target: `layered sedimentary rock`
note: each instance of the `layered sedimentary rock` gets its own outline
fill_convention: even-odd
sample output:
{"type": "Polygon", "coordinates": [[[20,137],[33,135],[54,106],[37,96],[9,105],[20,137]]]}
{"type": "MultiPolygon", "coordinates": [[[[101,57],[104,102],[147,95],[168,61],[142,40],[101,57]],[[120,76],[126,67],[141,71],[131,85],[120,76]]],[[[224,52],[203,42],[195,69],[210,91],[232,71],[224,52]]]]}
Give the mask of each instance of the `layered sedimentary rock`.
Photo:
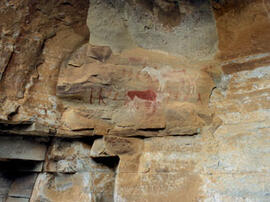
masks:
{"type": "Polygon", "coordinates": [[[120,56],[113,55],[105,62],[95,61],[87,62],[92,57],[87,55],[87,51],[91,52],[92,47],[89,45],[84,45],[77,51],[86,53],[85,58],[80,57],[76,54],[72,55],[67,65],[60,70],[57,86],[57,95],[66,101],[63,103],[65,110],[62,115],[61,122],[63,130],[81,131],[92,130],[94,135],[151,136],[182,135],[198,133],[202,127],[211,121],[211,112],[207,108],[209,97],[214,86],[211,66],[205,66],[198,68],[194,65],[185,64],[175,57],[169,56],[159,53],[138,49],[122,53],[120,56]],[[80,67],[72,64],[75,60],[76,56],[76,64],[82,64],[80,67]],[[76,100],[76,106],[72,100],[76,100]]]}
{"type": "Polygon", "coordinates": [[[270,3],[265,0],[231,1],[149,0],[106,1],[90,0],[38,1],[19,0],[0,2],[0,23],[1,33],[0,50],[0,201],[45,202],[80,201],[150,202],[165,201],[269,201],[270,185],[269,137],[270,97],[269,93],[270,69],[269,37],[270,19],[270,3]]]}

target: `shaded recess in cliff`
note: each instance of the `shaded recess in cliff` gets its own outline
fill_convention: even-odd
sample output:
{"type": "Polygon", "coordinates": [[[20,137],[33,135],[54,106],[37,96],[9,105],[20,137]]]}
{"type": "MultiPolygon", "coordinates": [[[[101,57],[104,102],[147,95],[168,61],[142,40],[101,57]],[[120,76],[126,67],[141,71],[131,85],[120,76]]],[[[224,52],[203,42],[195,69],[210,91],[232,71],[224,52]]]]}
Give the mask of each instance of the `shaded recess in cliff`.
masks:
{"type": "Polygon", "coordinates": [[[148,49],[153,49],[165,51],[177,55],[183,55],[193,60],[198,60],[212,57],[216,50],[217,37],[214,20],[210,4],[208,0],[192,1],[183,0],[175,1],[157,0],[139,1],[135,0],[123,1],[118,0],[114,1],[104,1],[92,0],[90,6],[88,18],[88,25],[91,31],[90,43],[97,45],[108,45],[116,52],[120,52],[124,50],[136,47],[140,47],[148,49]]]}

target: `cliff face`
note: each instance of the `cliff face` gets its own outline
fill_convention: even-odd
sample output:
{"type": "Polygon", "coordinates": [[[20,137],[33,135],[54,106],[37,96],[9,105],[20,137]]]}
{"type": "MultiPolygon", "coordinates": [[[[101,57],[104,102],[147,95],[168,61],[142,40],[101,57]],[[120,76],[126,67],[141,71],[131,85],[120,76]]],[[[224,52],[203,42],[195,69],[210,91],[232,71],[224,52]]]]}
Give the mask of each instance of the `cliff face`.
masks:
{"type": "Polygon", "coordinates": [[[233,1],[149,0],[106,1],[92,0],[52,0],[42,1],[18,0],[0,2],[0,26],[1,30],[0,57],[0,201],[31,201],[35,202],[90,201],[140,202],[145,201],[269,201],[270,185],[269,135],[270,129],[270,90],[270,2],[263,0],[233,1]]]}

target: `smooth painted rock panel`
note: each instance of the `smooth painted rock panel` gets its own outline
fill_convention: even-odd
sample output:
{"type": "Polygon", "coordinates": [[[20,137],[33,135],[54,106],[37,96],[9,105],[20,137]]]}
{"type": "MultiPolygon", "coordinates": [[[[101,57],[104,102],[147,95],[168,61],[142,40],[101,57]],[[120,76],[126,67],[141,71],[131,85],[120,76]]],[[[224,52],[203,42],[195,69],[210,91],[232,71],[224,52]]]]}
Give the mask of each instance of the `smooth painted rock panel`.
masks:
{"type": "MultiPolygon", "coordinates": [[[[61,122],[64,130],[79,131],[93,131],[93,135],[108,135],[133,136],[137,135],[148,136],[181,135],[198,133],[203,126],[211,122],[212,114],[210,110],[206,106],[209,101],[209,97],[214,86],[213,67],[205,65],[199,69],[191,65],[176,57],[167,56],[161,53],[135,49],[121,55],[114,55],[104,63],[97,61],[87,61],[87,51],[83,57],[76,56],[76,58],[84,58],[80,66],[68,65],[61,68],[57,86],[57,94],[59,98],[66,100],[65,105],[66,109],[62,115],[61,122]],[[136,60],[131,57],[132,53],[136,54],[138,52],[145,53],[136,57],[138,63],[133,65],[128,64],[129,59],[136,60]],[[76,107],[69,101],[74,100],[80,103],[76,107]],[[116,64],[116,60],[122,60],[121,64],[116,64]]],[[[82,54],[80,50],[92,49],[92,45],[85,45],[77,51],[82,54]]]]}

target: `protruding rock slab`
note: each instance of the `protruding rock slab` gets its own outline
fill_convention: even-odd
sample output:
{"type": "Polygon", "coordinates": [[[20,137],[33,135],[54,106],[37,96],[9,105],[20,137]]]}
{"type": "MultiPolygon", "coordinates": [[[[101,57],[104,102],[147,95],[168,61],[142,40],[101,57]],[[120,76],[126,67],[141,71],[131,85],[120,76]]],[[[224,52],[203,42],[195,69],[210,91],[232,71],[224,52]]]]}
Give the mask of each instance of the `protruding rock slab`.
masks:
{"type": "Polygon", "coordinates": [[[40,140],[36,140],[33,138],[28,138],[12,136],[1,136],[0,139],[0,158],[3,159],[17,159],[26,160],[41,161],[45,160],[45,158],[47,147],[45,143],[44,142],[40,142],[40,140]]]}
{"type": "Polygon", "coordinates": [[[95,160],[91,158],[91,145],[84,142],[77,140],[73,140],[59,139],[55,140],[49,148],[48,157],[45,163],[45,171],[48,172],[69,173],[86,172],[92,172],[113,173],[113,168],[108,167],[104,164],[96,162],[95,160]]]}
{"type": "Polygon", "coordinates": [[[25,198],[20,198],[12,197],[8,197],[6,201],[7,202],[29,202],[29,199],[25,198]]]}
{"type": "Polygon", "coordinates": [[[9,196],[12,197],[22,198],[26,198],[30,199],[34,186],[37,177],[37,173],[23,173],[21,174],[16,176],[15,180],[12,184],[8,193],[9,196]]]}
{"type": "MultiPolygon", "coordinates": [[[[93,144],[91,150],[91,157],[107,157],[111,156],[111,155],[107,148],[106,147],[105,142],[103,138],[98,138],[100,139],[96,139],[93,144]]],[[[115,155],[114,153],[113,157],[115,155]]]]}

